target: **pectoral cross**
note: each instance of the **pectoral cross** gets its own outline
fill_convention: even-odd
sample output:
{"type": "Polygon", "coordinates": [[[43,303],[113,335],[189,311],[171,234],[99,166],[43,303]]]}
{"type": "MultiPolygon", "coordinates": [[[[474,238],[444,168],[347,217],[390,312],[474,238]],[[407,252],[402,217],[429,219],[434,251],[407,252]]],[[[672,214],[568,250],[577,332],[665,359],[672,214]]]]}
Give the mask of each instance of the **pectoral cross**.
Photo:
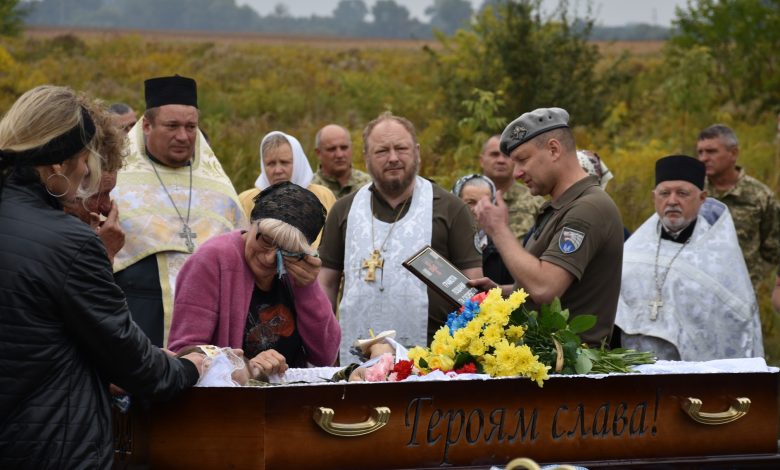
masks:
{"type": "Polygon", "coordinates": [[[376,280],[376,270],[379,268],[383,268],[384,261],[381,255],[379,250],[375,249],[371,254],[371,255],[368,259],[364,259],[361,267],[367,269],[367,273],[365,279],[368,282],[372,282],[376,280]]]}
{"type": "Polygon", "coordinates": [[[182,230],[179,234],[179,237],[185,239],[185,244],[189,252],[191,253],[195,250],[195,245],[192,239],[197,238],[197,234],[193,232],[190,227],[185,223],[182,230]]]}
{"type": "Polygon", "coordinates": [[[661,308],[663,307],[663,302],[660,300],[655,300],[649,303],[649,304],[651,308],[650,320],[655,321],[661,308]]]}

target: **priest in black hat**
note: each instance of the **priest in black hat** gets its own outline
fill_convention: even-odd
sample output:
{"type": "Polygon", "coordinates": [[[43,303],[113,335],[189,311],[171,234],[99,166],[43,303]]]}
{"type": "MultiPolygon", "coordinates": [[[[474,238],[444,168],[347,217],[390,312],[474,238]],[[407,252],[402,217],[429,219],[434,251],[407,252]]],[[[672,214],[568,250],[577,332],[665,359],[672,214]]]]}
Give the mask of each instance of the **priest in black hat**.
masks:
{"type": "Polygon", "coordinates": [[[210,237],[247,226],[247,221],[239,203],[234,187],[199,129],[199,114],[196,82],[191,78],[177,75],[147,79],[145,83],[146,110],[143,117],[128,133],[127,163],[118,175],[116,187],[112,194],[119,207],[120,223],[126,235],[125,247],[115,256],[114,267],[116,280],[125,292],[134,319],[157,346],[165,346],[171,318],[176,275],[188,256],[210,237]]]}
{"type": "Polygon", "coordinates": [[[653,196],[656,212],[625,242],[621,289],[615,324],[622,330],[622,345],[634,349],[654,352],[659,359],[694,361],[763,356],[763,346],[757,304],[750,279],[738,242],[732,218],[726,205],[707,196],[704,190],[705,167],[698,159],[683,155],[673,155],[657,160],[653,196]]]}

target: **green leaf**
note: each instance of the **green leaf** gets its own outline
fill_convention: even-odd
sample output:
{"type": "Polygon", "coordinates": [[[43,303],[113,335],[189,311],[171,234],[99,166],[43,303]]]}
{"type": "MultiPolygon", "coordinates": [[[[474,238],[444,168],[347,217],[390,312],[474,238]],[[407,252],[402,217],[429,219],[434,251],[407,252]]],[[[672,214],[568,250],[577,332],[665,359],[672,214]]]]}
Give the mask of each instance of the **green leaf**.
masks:
{"type": "Polygon", "coordinates": [[[575,345],[575,347],[579,347],[581,343],[579,336],[572,332],[568,330],[560,330],[556,335],[556,336],[562,344],[567,344],[571,343],[575,345]]]}
{"type": "Polygon", "coordinates": [[[575,364],[575,369],[578,374],[586,374],[590,372],[593,366],[593,364],[586,354],[580,354],[577,358],[575,364]]]}
{"type": "Polygon", "coordinates": [[[597,317],[594,315],[578,315],[573,318],[569,323],[569,330],[574,333],[580,333],[588,330],[595,326],[597,322],[597,317]]]}
{"type": "Polygon", "coordinates": [[[422,358],[419,359],[419,364],[421,368],[426,369],[430,368],[429,367],[428,364],[426,360],[422,358]]]}
{"type": "Polygon", "coordinates": [[[456,353],[454,360],[454,365],[453,369],[458,369],[469,363],[478,363],[475,357],[469,353],[460,351],[456,353]]]}

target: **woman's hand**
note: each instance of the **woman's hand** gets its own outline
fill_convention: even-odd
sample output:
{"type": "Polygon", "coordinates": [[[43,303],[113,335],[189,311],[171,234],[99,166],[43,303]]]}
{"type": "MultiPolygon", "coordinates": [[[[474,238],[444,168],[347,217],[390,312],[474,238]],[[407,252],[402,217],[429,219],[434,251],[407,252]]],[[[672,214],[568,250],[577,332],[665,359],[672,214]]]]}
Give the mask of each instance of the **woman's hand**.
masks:
{"type": "Polygon", "coordinates": [[[116,202],[112,201],[110,211],[106,219],[102,221],[100,215],[96,213],[90,213],[91,225],[93,229],[100,238],[105,247],[109,257],[109,261],[113,264],[113,259],[117,252],[121,250],[125,242],[125,234],[118,221],[118,210],[116,202]]]}
{"type": "Polygon", "coordinates": [[[284,264],[289,275],[293,276],[297,285],[300,286],[307,286],[317,279],[322,263],[321,259],[315,256],[307,255],[303,260],[293,260],[285,259],[284,264]]]}
{"type": "Polygon", "coordinates": [[[269,349],[260,353],[248,361],[248,366],[251,377],[255,379],[266,379],[272,375],[284,373],[289,368],[283,355],[273,349],[269,349]]]}

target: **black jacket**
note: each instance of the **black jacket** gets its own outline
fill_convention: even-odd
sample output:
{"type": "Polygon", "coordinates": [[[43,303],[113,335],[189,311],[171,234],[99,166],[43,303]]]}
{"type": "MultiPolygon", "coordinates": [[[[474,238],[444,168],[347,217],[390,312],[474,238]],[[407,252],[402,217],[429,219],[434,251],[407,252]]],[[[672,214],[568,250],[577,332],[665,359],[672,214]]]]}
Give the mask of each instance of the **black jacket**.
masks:
{"type": "Polygon", "coordinates": [[[115,383],[129,392],[165,399],[194,384],[199,376],[195,366],[188,361],[171,358],[153,346],[130,317],[122,291],[114,282],[111,268],[101,241],[86,224],[63,212],[56,199],[49,197],[39,183],[25,185],[10,175],[0,196],[0,468],[110,468],[114,456],[108,383],[115,383]]]}

